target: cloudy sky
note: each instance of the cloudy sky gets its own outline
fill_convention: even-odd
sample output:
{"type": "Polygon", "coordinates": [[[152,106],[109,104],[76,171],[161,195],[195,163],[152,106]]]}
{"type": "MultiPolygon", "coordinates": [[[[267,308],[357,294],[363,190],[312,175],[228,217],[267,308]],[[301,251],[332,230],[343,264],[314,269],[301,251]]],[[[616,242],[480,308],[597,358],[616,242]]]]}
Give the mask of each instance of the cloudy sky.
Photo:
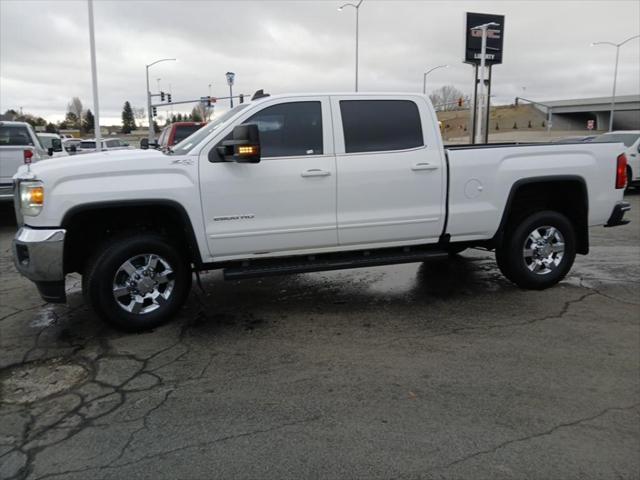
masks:
{"type": "MultiPolygon", "coordinates": [[[[349,91],[353,89],[355,10],[336,11],[341,1],[326,0],[254,1],[175,1],[95,0],[95,20],[100,101],[102,124],[120,123],[121,104],[128,99],[135,106],[145,106],[145,65],[165,56],[179,59],[151,67],[151,88],[168,90],[170,84],[174,100],[197,98],[207,94],[211,82],[213,95],[227,95],[224,72],[236,72],[236,92],[250,93],[260,88],[272,93],[327,91],[349,91]]],[[[365,0],[360,10],[360,91],[421,91],[424,70],[443,63],[451,66],[429,75],[429,90],[449,83],[468,93],[472,79],[472,68],[462,63],[464,32],[464,11],[506,14],[504,64],[494,68],[494,91],[498,103],[511,102],[516,95],[542,100],[610,95],[615,55],[614,47],[589,47],[592,41],[619,42],[640,32],[640,1],[601,0],[475,1],[399,1],[365,0]]],[[[66,1],[0,0],[0,112],[14,107],[55,121],[62,119],[71,96],[79,96],[87,107],[92,107],[87,5],[84,0],[66,1]]],[[[634,40],[621,48],[618,87],[618,94],[640,94],[640,41],[634,40]]]]}

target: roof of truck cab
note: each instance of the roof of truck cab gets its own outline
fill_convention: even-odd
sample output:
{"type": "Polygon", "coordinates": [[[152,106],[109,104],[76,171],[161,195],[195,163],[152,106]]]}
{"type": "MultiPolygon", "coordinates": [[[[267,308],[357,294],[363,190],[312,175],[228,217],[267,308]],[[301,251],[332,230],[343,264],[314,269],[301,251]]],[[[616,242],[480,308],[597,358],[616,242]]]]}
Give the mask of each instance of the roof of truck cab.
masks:
{"type": "Polygon", "coordinates": [[[13,126],[30,126],[30,124],[26,122],[12,121],[0,121],[0,125],[13,126]]]}

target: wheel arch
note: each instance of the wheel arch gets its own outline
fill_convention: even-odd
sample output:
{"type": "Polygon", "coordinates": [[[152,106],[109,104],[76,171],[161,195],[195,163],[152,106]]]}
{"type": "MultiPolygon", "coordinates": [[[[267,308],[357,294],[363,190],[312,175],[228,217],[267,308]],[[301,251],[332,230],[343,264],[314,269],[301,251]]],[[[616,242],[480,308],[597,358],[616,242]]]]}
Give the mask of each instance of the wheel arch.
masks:
{"type": "Polygon", "coordinates": [[[507,198],[499,226],[491,242],[494,247],[502,244],[505,234],[512,226],[513,222],[519,219],[524,215],[543,209],[555,210],[566,215],[574,227],[576,235],[576,252],[582,254],[587,254],[589,250],[588,217],[589,205],[587,184],[583,177],[576,175],[556,175],[520,179],[513,184],[507,198]],[[535,200],[532,204],[523,203],[531,199],[535,200]]]}
{"type": "Polygon", "coordinates": [[[82,265],[95,246],[109,236],[127,229],[147,229],[151,231],[164,231],[183,247],[190,261],[198,268],[203,264],[195,232],[191,220],[184,207],[177,201],[165,199],[145,199],[143,200],[125,200],[93,202],[74,206],[66,212],[61,222],[62,228],[67,230],[64,252],[65,273],[76,271],[81,271],[82,265]],[[132,213],[144,218],[130,219],[132,213]],[[93,245],[86,245],[92,241],[93,245]]]}

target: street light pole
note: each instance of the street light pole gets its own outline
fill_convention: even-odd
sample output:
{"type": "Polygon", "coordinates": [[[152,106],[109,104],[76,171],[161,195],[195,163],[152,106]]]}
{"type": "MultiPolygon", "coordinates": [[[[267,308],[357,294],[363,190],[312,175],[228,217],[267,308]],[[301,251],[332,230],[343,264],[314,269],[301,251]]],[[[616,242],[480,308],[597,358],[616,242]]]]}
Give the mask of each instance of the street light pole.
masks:
{"type": "Polygon", "coordinates": [[[92,74],[93,99],[94,105],[94,131],[97,151],[102,151],[102,141],[100,125],[98,88],[97,83],[97,69],[95,49],[94,24],[93,5],[93,0],[88,0],[89,33],[90,37],[91,66],[92,74]]]}
{"type": "Polygon", "coordinates": [[[356,19],[355,42],[355,91],[358,92],[358,80],[359,58],[359,9],[364,0],[359,0],[357,4],[350,3],[346,3],[338,7],[338,11],[342,11],[346,6],[352,7],[356,9],[356,19]]]}
{"type": "Polygon", "coordinates": [[[486,56],[487,31],[489,27],[500,25],[494,22],[490,22],[485,24],[474,27],[470,30],[481,30],[481,43],[480,66],[480,89],[478,105],[479,128],[477,130],[476,143],[481,143],[483,138],[483,108],[485,100],[485,78],[486,56]]]}
{"type": "Polygon", "coordinates": [[[229,86],[230,94],[230,108],[233,108],[233,98],[232,89],[234,82],[235,77],[235,73],[231,72],[227,72],[225,75],[229,86]]]}
{"type": "Polygon", "coordinates": [[[423,94],[427,95],[426,94],[426,78],[429,73],[440,68],[447,68],[450,66],[446,64],[443,65],[440,65],[432,68],[424,73],[423,76],[423,94]]]}
{"type": "Polygon", "coordinates": [[[615,101],[617,78],[619,55],[620,47],[626,43],[632,40],[640,37],[640,35],[636,35],[626,39],[622,42],[617,44],[612,42],[595,42],[591,44],[591,46],[604,45],[608,45],[612,46],[616,48],[616,54],[614,72],[613,86],[611,102],[611,107],[609,123],[609,132],[613,131],[613,125],[615,106],[615,101]]]}
{"type": "Polygon", "coordinates": [[[161,62],[168,61],[176,61],[176,58],[166,58],[158,60],[146,65],[146,77],[147,99],[148,126],[148,140],[149,144],[153,143],[155,138],[155,133],[153,127],[153,123],[151,101],[151,95],[149,83],[149,68],[154,65],[161,62]]]}

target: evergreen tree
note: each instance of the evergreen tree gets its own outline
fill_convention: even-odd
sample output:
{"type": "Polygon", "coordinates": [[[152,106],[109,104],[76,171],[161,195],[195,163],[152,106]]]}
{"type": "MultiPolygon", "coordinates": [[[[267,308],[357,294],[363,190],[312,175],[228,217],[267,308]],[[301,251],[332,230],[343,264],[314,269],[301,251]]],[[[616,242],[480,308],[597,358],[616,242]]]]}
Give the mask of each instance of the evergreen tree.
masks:
{"type": "Polygon", "coordinates": [[[48,133],[58,133],[57,130],[56,125],[52,124],[54,123],[49,122],[46,126],[46,127],[45,131],[48,133]]]}
{"type": "Polygon", "coordinates": [[[201,114],[198,110],[198,109],[194,107],[192,110],[191,115],[191,120],[195,122],[202,122],[202,118],[201,114]]]}
{"type": "Polygon", "coordinates": [[[83,124],[83,129],[86,133],[90,133],[94,131],[95,127],[95,119],[90,109],[89,109],[84,113],[83,124]]]}
{"type": "Polygon", "coordinates": [[[133,110],[129,101],[125,101],[123,108],[122,115],[122,133],[127,134],[136,129],[135,119],[134,115],[133,110]]]}

